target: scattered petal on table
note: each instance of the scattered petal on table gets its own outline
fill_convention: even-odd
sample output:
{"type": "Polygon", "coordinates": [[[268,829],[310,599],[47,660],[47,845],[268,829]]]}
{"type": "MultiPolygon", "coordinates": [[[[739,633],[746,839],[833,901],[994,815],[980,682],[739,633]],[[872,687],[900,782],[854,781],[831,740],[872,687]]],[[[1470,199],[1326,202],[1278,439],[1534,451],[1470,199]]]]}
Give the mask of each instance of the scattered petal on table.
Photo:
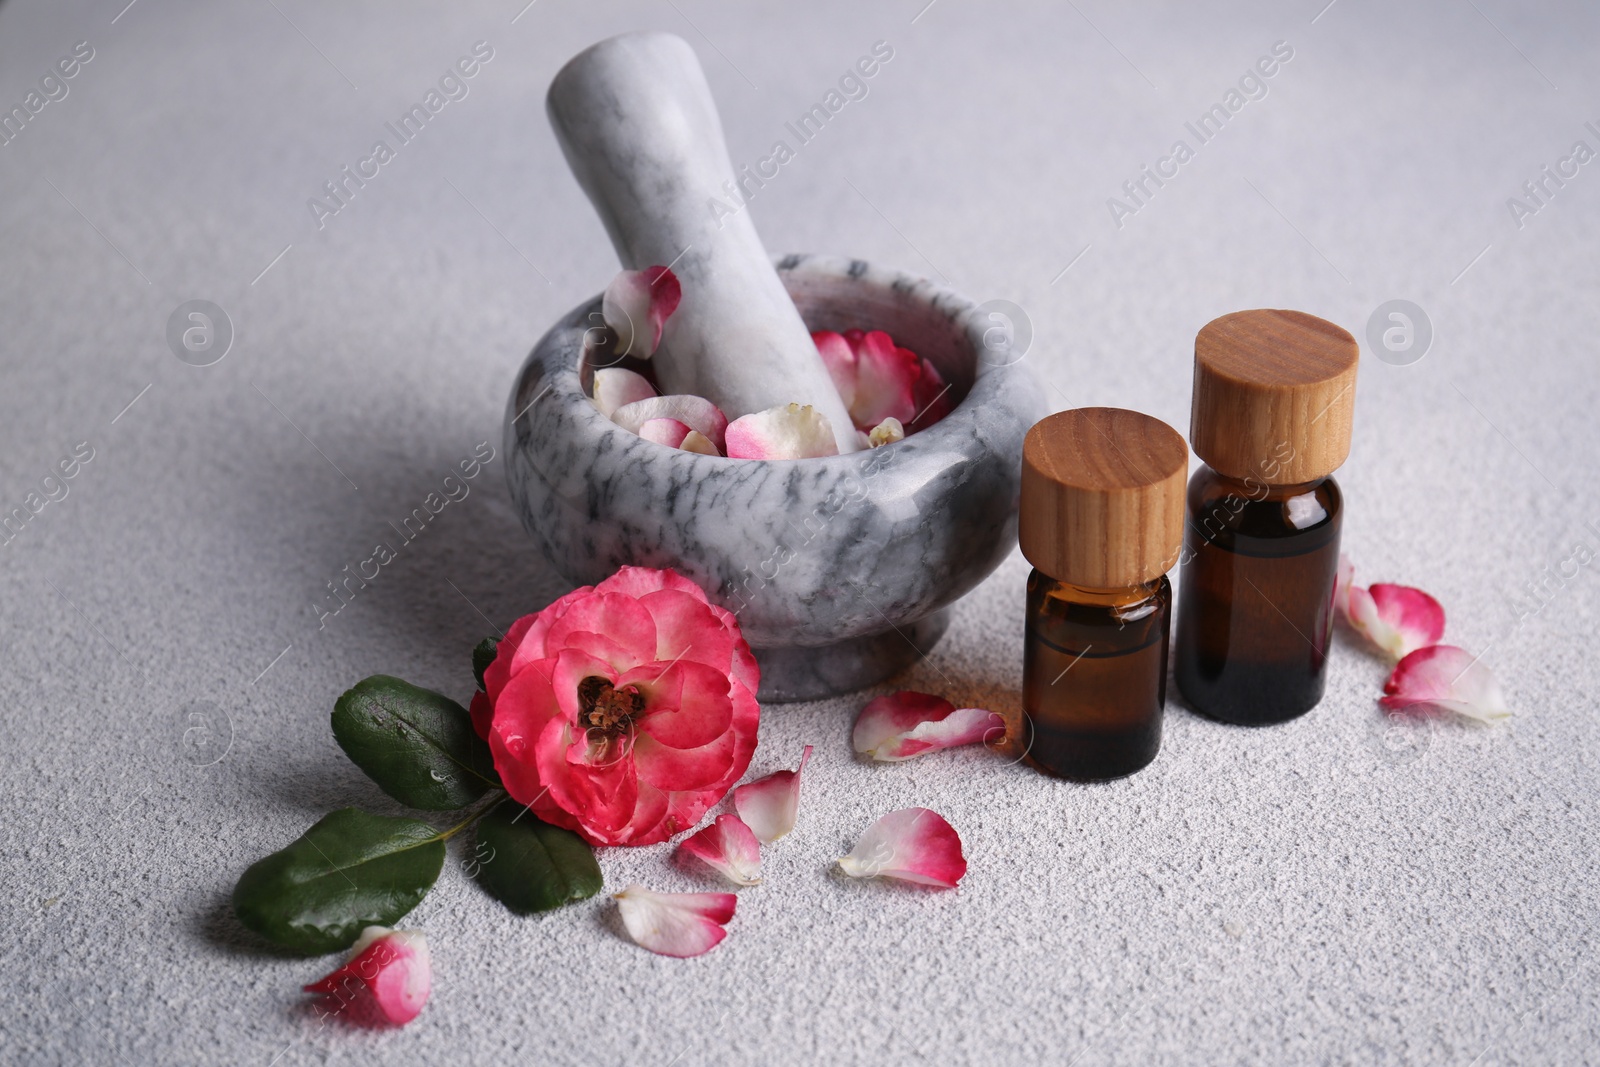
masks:
{"type": "Polygon", "coordinates": [[[700,955],[712,949],[726,937],[725,925],[734,915],[737,900],[733,893],[657,893],[636,884],[614,895],[626,929],[635,942],[652,952],[671,957],[686,958],[700,955]]]}
{"type": "Polygon", "coordinates": [[[885,815],[872,824],[848,855],[838,860],[839,867],[848,875],[857,878],[881,877],[946,888],[954,888],[968,869],[958,834],[942,816],[926,808],[908,808],[885,815]]]}
{"type": "Polygon", "coordinates": [[[852,744],[857,752],[879,761],[901,761],[932,751],[982,742],[998,742],[1005,734],[1004,720],[996,713],[980,708],[955,708],[951,702],[935,695],[911,691],[900,691],[871,700],[859,714],[852,733],[852,744]]]}
{"type": "Polygon", "coordinates": [[[761,864],[760,845],[753,831],[736,815],[722,814],[711,824],[681,843],[679,849],[699,859],[736,884],[744,886],[752,886],[761,883],[761,864]]]}
{"type": "Polygon", "coordinates": [[[788,834],[795,824],[800,794],[801,775],[814,747],[806,745],[797,769],[774,772],[756,781],[736,787],[734,791],[734,804],[738,813],[760,842],[770,844],[788,834]]]}
{"type": "Polygon", "coordinates": [[[348,962],[318,981],[304,987],[307,992],[325,994],[333,1002],[332,1013],[342,1014],[348,1007],[350,1021],[401,1026],[411,1021],[420,1013],[431,992],[431,960],[425,937],[421,931],[391,930],[381,926],[368,926],[352,948],[348,962]]]}
{"type": "Polygon", "coordinates": [[[1353,629],[1396,661],[1419,649],[1436,644],[1442,639],[1445,626],[1444,611],[1436,599],[1422,590],[1406,586],[1382,583],[1365,588],[1352,584],[1353,568],[1348,559],[1341,557],[1335,599],[1336,606],[1353,629]]]}
{"type": "Polygon", "coordinates": [[[1386,695],[1380,702],[1388,710],[1400,711],[1419,706],[1439,707],[1481,722],[1493,722],[1511,715],[1498,681],[1487,666],[1463,649],[1448,645],[1435,645],[1408,654],[1396,667],[1384,687],[1386,695]]]}

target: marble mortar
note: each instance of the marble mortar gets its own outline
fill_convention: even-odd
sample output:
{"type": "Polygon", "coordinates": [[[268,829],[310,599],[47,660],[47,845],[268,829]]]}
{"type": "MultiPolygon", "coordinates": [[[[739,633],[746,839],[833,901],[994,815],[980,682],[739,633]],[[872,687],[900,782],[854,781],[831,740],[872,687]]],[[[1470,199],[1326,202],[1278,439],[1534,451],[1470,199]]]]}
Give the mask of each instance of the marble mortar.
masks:
{"type": "Polygon", "coordinates": [[[575,584],[594,584],[625,564],[676,568],[737,616],[762,668],[760,696],[765,702],[818,699],[879,683],[927,654],[948,627],[950,606],[987,576],[1015,547],[1021,447],[1027,429],[1047,412],[1039,388],[1002,329],[974,303],[925,279],[849,259],[791,255],[776,263],[783,283],[810,329],[882,329],[938,366],[956,403],[948,417],[898,443],[852,454],[795,461],[749,461],[697,455],[648,442],[605,419],[588,397],[593,370],[583,355],[583,334],[599,320],[599,296],[566,315],[538,342],[515,380],[504,429],[508,482],[523,523],[556,571],[575,584]]]}

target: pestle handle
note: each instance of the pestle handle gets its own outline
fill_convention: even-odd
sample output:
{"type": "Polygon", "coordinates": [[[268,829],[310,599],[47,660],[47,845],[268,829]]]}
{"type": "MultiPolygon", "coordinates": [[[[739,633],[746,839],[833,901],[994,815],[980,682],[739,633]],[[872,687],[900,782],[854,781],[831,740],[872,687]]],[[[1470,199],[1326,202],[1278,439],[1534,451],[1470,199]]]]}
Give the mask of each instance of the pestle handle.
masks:
{"type": "Polygon", "coordinates": [[[781,282],[746,211],[714,213],[710,203],[734,177],[716,108],[696,55],[687,42],[669,33],[630,33],[598,42],[569,61],[553,79],[546,101],[550,120],[571,168],[602,219],[624,267],[635,270],[654,264],[670,265],[682,282],[682,302],[667,324],[653,362],[664,392],[700,395],[719,405],[730,419],[785,403],[809,404],[828,418],[842,453],[859,449],[850,417],[799,314],[781,282]]]}

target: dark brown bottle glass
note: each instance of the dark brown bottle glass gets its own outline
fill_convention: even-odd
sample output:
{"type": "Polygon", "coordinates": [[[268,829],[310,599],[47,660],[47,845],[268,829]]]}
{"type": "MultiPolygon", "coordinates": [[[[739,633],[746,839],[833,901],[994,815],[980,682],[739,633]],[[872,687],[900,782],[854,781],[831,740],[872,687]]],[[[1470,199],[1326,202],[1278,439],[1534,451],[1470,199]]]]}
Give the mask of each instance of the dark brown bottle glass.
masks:
{"type": "Polygon", "coordinates": [[[1138,412],[1108,408],[1085,408],[1056,413],[1034,425],[1024,440],[1019,546],[1034,568],[1027,585],[1022,725],[1027,734],[1015,740],[1030,764],[1041,772],[1076,781],[1103,781],[1130,775],[1152,762],[1161,746],[1172,594],[1166,573],[1179,557],[1183,524],[1183,491],[1189,454],[1179,434],[1163,422],[1138,412]]]}
{"type": "Polygon", "coordinates": [[[1221,315],[1196,334],[1190,437],[1194,452],[1203,463],[1188,484],[1174,659],[1176,685],[1193,710],[1230,724],[1263,725],[1287,721],[1308,712],[1322,698],[1338,559],[1342,496],[1331,476],[1349,456],[1359,347],[1347,330],[1299,311],[1260,309],[1221,315]]]}
{"type": "Polygon", "coordinates": [[[1035,569],[1028,579],[1023,703],[1028,734],[1022,739],[1029,764],[1051,775],[1079,781],[1109,780],[1132,774],[1149,764],[1159,752],[1165,695],[1171,595],[1168,578],[1121,590],[1098,590],[1063,583],[1035,569]]]}
{"type": "Polygon", "coordinates": [[[1184,698],[1196,710],[1212,718],[1241,725],[1263,725],[1290,720],[1312,709],[1323,696],[1342,518],[1342,496],[1331,476],[1291,487],[1230,479],[1203,465],[1188,486],[1185,548],[1180,567],[1183,596],[1178,610],[1174,674],[1184,698]]]}

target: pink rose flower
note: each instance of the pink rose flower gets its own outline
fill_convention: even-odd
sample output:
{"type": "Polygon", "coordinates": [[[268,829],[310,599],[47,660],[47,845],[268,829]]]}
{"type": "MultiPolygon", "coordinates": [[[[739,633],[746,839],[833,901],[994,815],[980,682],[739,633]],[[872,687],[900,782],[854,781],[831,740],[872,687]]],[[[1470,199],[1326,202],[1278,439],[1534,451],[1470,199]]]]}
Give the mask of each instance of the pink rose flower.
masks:
{"type": "Polygon", "coordinates": [[[488,740],[497,771],[510,795],[547,822],[571,829],[596,846],[655,844],[694,826],[746,771],[757,743],[759,669],[732,613],[710,603],[698,585],[671,570],[625,567],[596,586],[580,588],[513,624],[483,678],[490,715],[488,740]]]}

